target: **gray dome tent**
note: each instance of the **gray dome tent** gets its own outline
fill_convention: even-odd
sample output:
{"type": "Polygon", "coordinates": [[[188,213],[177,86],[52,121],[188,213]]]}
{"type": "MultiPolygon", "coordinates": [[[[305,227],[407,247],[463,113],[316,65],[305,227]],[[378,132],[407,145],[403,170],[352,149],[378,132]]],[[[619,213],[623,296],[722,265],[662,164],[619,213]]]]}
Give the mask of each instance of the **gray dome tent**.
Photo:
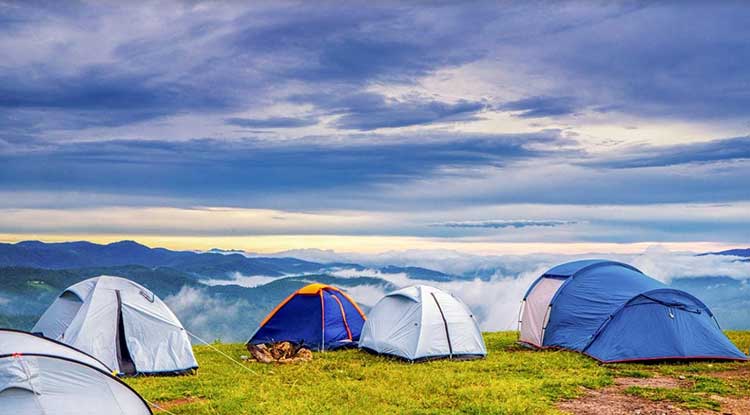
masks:
{"type": "Polygon", "coordinates": [[[118,374],[173,374],[192,370],[198,367],[186,332],[177,318],[157,296],[142,286],[124,278],[105,276],[100,276],[80,282],[66,289],[45,312],[32,330],[52,339],[68,344],[97,358],[118,374]]]}
{"type": "Polygon", "coordinates": [[[360,348],[380,354],[387,354],[411,361],[418,361],[442,358],[451,358],[467,359],[484,357],[487,353],[483,338],[476,321],[468,307],[458,298],[437,288],[421,285],[401,289],[388,294],[371,309],[362,331],[359,343],[360,348]]]}
{"type": "Polygon", "coordinates": [[[127,385],[107,372],[106,367],[94,358],[65,345],[27,333],[8,330],[0,330],[0,407],[4,413],[31,415],[97,415],[104,413],[115,415],[148,415],[152,413],[147,403],[127,385]]]}

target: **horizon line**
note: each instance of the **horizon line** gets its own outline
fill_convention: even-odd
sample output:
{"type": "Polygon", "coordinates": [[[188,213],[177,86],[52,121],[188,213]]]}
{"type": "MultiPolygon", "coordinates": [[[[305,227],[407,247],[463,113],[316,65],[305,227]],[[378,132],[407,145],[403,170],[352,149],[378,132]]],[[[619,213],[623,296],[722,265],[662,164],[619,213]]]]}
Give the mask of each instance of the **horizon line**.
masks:
{"type": "Polygon", "coordinates": [[[622,243],[614,242],[587,242],[583,241],[551,242],[530,241],[518,242],[497,242],[457,240],[453,238],[364,236],[320,235],[257,235],[235,236],[184,236],[117,234],[110,235],[94,234],[0,234],[0,242],[14,244],[27,241],[37,241],[45,243],[80,242],[89,242],[97,244],[108,244],[126,241],[132,241],[150,248],[161,248],[183,251],[208,251],[213,249],[241,251],[248,254],[271,255],[294,251],[309,249],[338,253],[377,254],[398,251],[450,251],[470,255],[521,255],[544,254],[576,255],[591,254],[639,254],[656,247],[670,251],[704,253],[747,248],[747,245],[710,241],[647,241],[622,243]]]}

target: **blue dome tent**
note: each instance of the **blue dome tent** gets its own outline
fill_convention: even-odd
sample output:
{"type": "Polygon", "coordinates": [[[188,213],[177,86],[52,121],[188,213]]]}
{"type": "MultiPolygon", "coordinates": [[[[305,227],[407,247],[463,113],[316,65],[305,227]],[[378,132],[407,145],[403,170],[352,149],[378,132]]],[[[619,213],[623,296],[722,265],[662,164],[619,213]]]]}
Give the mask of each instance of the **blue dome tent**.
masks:
{"type": "Polygon", "coordinates": [[[313,283],[298,290],[284,300],[260,323],[259,327],[248,342],[250,344],[271,343],[285,341],[301,344],[313,350],[330,350],[346,347],[356,347],[365,321],[365,316],[354,300],[341,290],[329,285],[313,283]]]}
{"type": "Polygon", "coordinates": [[[737,349],[722,332],[711,311],[697,298],[683,291],[671,288],[627,264],[603,260],[582,260],[559,265],[549,270],[532,284],[524,297],[519,322],[520,342],[538,348],[559,348],[581,352],[605,363],[632,361],[686,359],[746,360],[747,356],[737,349]]]}

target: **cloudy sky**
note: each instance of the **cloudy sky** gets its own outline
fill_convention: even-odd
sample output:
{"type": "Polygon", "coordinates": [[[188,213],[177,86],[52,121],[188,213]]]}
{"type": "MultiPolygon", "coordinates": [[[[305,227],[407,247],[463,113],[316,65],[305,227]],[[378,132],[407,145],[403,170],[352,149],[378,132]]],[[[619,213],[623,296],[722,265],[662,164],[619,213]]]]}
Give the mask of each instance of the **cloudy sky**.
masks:
{"type": "Polygon", "coordinates": [[[234,248],[263,252],[312,247],[361,252],[419,248],[445,248],[484,253],[566,252],[634,252],[656,243],[675,249],[704,250],[747,245],[750,223],[750,8],[741,2],[486,2],[403,5],[385,2],[294,3],[290,2],[158,2],[0,2],[0,241],[29,239],[110,241],[127,238],[174,248],[234,248]]]}

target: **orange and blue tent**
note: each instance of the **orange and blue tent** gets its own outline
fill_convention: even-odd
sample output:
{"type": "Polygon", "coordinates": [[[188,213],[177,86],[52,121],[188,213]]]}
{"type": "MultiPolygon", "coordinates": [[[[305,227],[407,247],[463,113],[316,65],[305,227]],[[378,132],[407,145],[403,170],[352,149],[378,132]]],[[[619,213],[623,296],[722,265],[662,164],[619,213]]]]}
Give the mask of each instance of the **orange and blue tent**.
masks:
{"type": "Polygon", "coordinates": [[[339,348],[356,346],[366,318],[363,312],[351,297],[338,288],[320,283],[313,283],[296,291],[274,308],[264,320],[263,320],[247,344],[258,344],[288,341],[305,346],[313,350],[331,350],[339,348]]]}

